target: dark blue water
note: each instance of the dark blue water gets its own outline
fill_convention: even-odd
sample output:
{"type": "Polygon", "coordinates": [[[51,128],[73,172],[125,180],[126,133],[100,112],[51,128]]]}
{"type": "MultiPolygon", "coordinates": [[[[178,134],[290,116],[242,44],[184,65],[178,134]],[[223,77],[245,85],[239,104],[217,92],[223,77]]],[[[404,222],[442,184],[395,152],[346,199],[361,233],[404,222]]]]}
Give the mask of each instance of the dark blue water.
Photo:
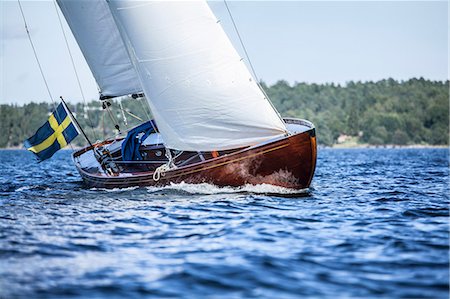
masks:
{"type": "Polygon", "coordinates": [[[105,191],[84,188],[70,160],[70,151],[63,151],[47,162],[37,164],[30,153],[23,151],[0,151],[0,298],[131,298],[135,297],[236,298],[360,297],[367,298],[448,298],[449,276],[449,170],[448,149],[370,149],[340,150],[322,149],[319,153],[316,175],[311,190],[307,193],[267,195],[281,190],[267,186],[245,187],[240,189],[220,188],[209,185],[177,185],[165,188],[148,188],[105,191]]]}

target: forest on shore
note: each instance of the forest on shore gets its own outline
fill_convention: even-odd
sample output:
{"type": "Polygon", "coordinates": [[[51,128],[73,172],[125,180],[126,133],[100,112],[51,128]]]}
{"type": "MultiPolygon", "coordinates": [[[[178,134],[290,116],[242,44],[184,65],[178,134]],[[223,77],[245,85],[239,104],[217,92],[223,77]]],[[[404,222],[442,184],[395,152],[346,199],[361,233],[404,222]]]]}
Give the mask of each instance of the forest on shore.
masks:
{"type": "MultiPolygon", "coordinates": [[[[318,143],[323,146],[331,146],[351,140],[357,144],[380,146],[387,145],[449,145],[449,81],[431,81],[420,78],[404,81],[388,79],[373,82],[349,82],[344,85],[334,84],[319,84],[297,83],[290,85],[284,80],[268,87],[264,82],[262,85],[274,105],[283,117],[303,118],[312,121],[316,127],[318,143]]],[[[151,114],[145,100],[130,99],[121,102],[113,101],[108,109],[103,109],[101,101],[93,100],[85,105],[81,103],[69,106],[92,141],[99,140],[115,134],[114,123],[119,124],[121,130],[125,131],[143,120],[148,120],[151,114]]],[[[23,140],[31,136],[47,119],[54,106],[51,102],[32,102],[24,105],[0,104],[0,148],[21,147],[23,140]]],[[[78,146],[86,143],[82,136],[73,141],[78,146]]]]}

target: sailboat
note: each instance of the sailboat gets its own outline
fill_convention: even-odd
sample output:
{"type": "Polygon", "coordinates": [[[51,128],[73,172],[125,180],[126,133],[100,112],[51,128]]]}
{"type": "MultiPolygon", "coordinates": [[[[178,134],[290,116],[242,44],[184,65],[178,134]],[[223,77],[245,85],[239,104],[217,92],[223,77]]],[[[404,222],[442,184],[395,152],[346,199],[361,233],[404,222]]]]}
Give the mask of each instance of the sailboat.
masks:
{"type": "Polygon", "coordinates": [[[282,118],[276,110],[235,49],[206,1],[84,1],[56,0],[98,84],[102,101],[118,97],[146,97],[154,119],[128,131],[127,136],[120,136],[93,143],[73,153],[73,160],[80,175],[89,187],[114,188],[141,186],[166,185],[172,183],[209,183],[219,186],[240,186],[248,184],[269,184],[289,188],[300,189],[309,188],[315,171],[317,147],[314,124],[306,120],[282,118]]]}

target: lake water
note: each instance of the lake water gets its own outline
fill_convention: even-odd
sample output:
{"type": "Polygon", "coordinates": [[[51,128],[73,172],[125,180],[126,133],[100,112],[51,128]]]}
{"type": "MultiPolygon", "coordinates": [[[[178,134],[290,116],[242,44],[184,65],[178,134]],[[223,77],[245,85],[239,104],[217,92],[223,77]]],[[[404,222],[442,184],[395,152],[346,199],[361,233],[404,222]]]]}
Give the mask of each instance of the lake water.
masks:
{"type": "Polygon", "coordinates": [[[362,297],[367,298],[448,298],[449,292],[449,149],[320,149],[313,187],[308,192],[290,193],[285,190],[268,186],[248,186],[238,189],[181,184],[168,187],[115,190],[86,189],[71,162],[70,151],[61,151],[49,161],[37,164],[31,153],[24,151],[0,151],[0,298],[131,298],[135,297],[234,298],[362,297]]]}

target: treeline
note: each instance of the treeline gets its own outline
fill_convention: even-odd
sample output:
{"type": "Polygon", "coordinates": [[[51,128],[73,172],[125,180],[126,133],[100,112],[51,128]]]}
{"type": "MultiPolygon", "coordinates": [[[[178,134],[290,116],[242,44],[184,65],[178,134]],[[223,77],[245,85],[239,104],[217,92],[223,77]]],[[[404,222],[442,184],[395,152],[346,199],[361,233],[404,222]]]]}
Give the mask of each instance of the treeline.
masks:
{"type": "Polygon", "coordinates": [[[308,119],[316,125],[317,130],[318,142],[323,145],[332,145],[336,143],[340,135],[357,136],[358,142],[373,145],[384,145],[388,144],[401,145],[417,144],[440,145],[447,145],[449,141],[449,82],[431,81],[420,78],[401,82],[391,79],[382,80],[377,82],[350,82],[343,86],[332,84],[312,84],[298,83],[292,86],[284,81],[280,81],[266,90],[268,94],[274,104],[283,116],[299,117],[308,119]]]}
{"type": "MultiPolygon", "coordinates": [[[[392,144],[399,145],[419,144],[438,145],[449,145],[449,82],[431,81],[420,78],[401,82],[391,79],[374,82],[349,82],[344,86],[333,84],[315,84],[297,83],[291,86],[286,81],[280,81],[270,87],[263,85],[274,105],[283,117],[296,117],[308,119],[316,125],[319,144],[330,146],[336,143],[341,135],[354,136],[359,143],[378,145],[392,144]]],[[[80,103],[70,107],[93,142],[115,134],[114,123],[118,123],[123,131],[149,118],[150,112],[144,100],[126,100],[121,103],[115,102],[105,110],[100,101],[91,101],[87,106],[80,103]]],[[[45,121],[53,108],[53,104],[43,103],[32,103],[21,106],[17,105],[0,105],[0,118],[1,122],[0,147],[20,147],[24,139],[31,136],[45,121]]],[[[86,142],[80,137],[76,139],[77,145],[82,145],[86,142]]]]}
{"type": "MultiPolygon", "coordinates": [[[[119,129],[123,132],[151,118],[151,114],[145,99],[132,99],[121,101],[110,101],[111,105],[103,106],[101,101],[94,100],[86,104],[80,103],[73,105],[68,102],[68,105],[88,137],[93,142],[103,140],[108,137],[112,137],[119,132],[115,129],[115,124],[119,125],[119,129]]],[[[33,102],[22,106],[18,105],[0,105],[0,127],[2,134],[0,134],[0,148],[9,147],[21,147],[25,139],[32,136],[40,126],[42,126],[48,118],[49,114],[53,111],[57,104],[43,102],[38,104],[33,102]]],[[[78,137],[71,143],[77,146],[82,146],[87,144],[86,140],[82,137],[78,137]]]]}

